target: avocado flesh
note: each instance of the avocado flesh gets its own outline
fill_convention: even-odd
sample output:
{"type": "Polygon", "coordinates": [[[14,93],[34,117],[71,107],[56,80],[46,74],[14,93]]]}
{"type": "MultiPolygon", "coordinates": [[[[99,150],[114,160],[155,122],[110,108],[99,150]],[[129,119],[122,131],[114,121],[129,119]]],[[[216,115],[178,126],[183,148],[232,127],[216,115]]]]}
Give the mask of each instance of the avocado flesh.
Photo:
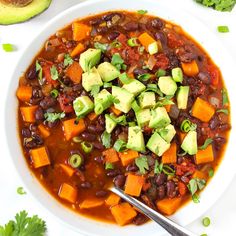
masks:
{"type": "Polygon", "coordinates": [[[23,7],[17,7],[9,4],[5,4],[0,1],[0,24],[5,25],[13,24],[22,22],[26,21],[35,16],[41,13],[48,8],[51,2],[51,0],[33,0],[32,2],[27,5],[23,7]]]}

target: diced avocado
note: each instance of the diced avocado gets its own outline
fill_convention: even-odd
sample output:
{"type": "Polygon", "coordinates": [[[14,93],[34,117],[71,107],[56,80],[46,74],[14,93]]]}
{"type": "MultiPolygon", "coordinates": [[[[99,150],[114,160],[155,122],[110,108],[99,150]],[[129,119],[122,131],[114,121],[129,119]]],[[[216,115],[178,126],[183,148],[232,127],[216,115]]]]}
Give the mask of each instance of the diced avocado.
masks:
{"type": "Polygon", "coordinates": [[[177,87],[176,82],[171,78],[173,77],[167,76],[164,76],[160,77],[158,81],[158,85],[162,93],[164,93],[166,95],[174,95],[177,89],[177,87]]]}
{"type": "Polygon", "coordinates": [[[172,77],[175,82],[178,82],[182,83],[183,79],[183,73],[181,68],[177,67],[175,68],[173,68],[172,71],[172,77]]]}
{"type": "Polygon", "coordinates": [[[105,114],[105,125],[107,133],[111,133],[113,131],[117,124],[110,116],[111,115],[105,114]]]}
{"type": "Polygon", "coordinates": [[[98,69],[98,71],[101,77],[104,82],[109,82],[119,77],[120,73],[118,69],[117,71],[117,68],[110,63],[108,62],[104,62],[100,64],[97,69],[98,69]]]}
{"type": "Polygon", "coordinates": [[[148,45],[148,51],[150,55],[156,54],[158,51],[158,45],[156,41],[148,45]]]}
{"type": "Polygon", "coordinates": [[[146,108],[150,108],[154,106],[156,103],[155,93],[153,92],[144,92],[140,94],[138,98],[140,106],[142,109],[146,108]]]}
{"type": "Polygon", "coordinates": [[[164,128],[160,129],[158,132],[163,139],[168,143],[170,143],[175,135],[176,133],[175,129],[173,125],[170,124],[168,125],[164,128]]]}
{"type": "Polygon", "coordinates": [[[3,2],[5,1],[0,1],[0,24],[6,25],[13,24],[26,21],[35,16],[41,13],[45,10],[50,6],[51,0],[32,0],[34,1],[30,1],[30,3],[24,6],[16,6],[12,4],[8,4],[3,2]]]}
{"type": "Polygon", "coordinates": [[[145,150],[145,146],[143,134],[141,128],[138,126],[131,126],[133,127],[129,127],[128,132],[128,139],[127,148],[130,149],[140,152],[144,152],[145,150]]]}
{"type": "Polygon", "coordinates": [[[101,56],[101,51],[100,49],[96,49],[90,48],[84,52],[80,55],[79,63],[82,68],[84,72],[88,72],[88,71],[99,63],[101,56]]]}
{"type": "Polygon", "coordinates": [[[140,127],[142,127],[149,124],[150,119],[151,115],[150,110],[148,109],[144,109],[142,110],[142,109],[140,110],[135,113],[136,115],[137,122],[140,127]]]}
{"type": "Polygon", "coordinates": [[[189,90],[189,86],[180,86],[177,92],[176,98],[177,100],[177,104],[179,109],[186,109],[187,107],[188,100],[189,90]]]}
{"type": "Polygon", "coordinates": [[[103,83],[99,74],[96,68],[95,67],[93,68],[88,72],[83,73],[82,76],[82,85],[84,89],[88,92],[92,90],[93,86],[97,85],[102,87],[103,83]]]}
{"type": "Polygon", "coordinates": [[[126,89],[115,86],[112,86],[112,94],[114,98],[114,104],[115,108],[116,108],[121,111],[125,113],[128,113],[131,108],[131,105],[134,99],[134,95],[126,90],[126,89]]]}
{"type": "Polygon", "coordinates": [[[90,98],[87,96],[80,96],[82,97],[77,97],[73,102],[73,106],[75,113],[77,117],[83,117],[92,111],[94,107],[94,105],[90,98]]]}
{"type": "Polygon", "coordinates": [[[147,145],[146,145],[148,149],[154,153],[158,156],[162,156],[162,154],[170,148],[170,143],[168,143],[156,132],[154,133],[153,134],[148,141],[147,145]]]}
{"type": "Polygon", "coordinates": [[[110,107],[113,103],[112,95],[105,89],[104,89],[98,93],[94,100],[95,106],[94,110],[97,115],[101,114],[103,111],[110,107]]]}
{"type": "Polygon", "coordinates": [[[141,92],[145,90],[145,88],[146,88],[144,84],[139,81],[135,79],[132,79],[132,81],[130,83],[126,84],[123,85],[123,89],[124,88],[131,93],[135,95],[133,96],[136,96],[141,93],[141,92]]]}
{"type": "Polygon", "coordinates": [[[156,109],[152,110],[151,111],[151,116],[149,124],[150,129],[151,128],[161,128],[166,127],[169,123],[170,125],[171,121],[167,112],[165,108],[163,107],[157,107],[156,109]]]}
{"type": "Polygon", "coordinates": [[[198,149],[197,146],[197,132],[195,131],[189,131],[185,137],[182,143],[181,148],[190,155],[194,155],[196,154],[198,149]]]}

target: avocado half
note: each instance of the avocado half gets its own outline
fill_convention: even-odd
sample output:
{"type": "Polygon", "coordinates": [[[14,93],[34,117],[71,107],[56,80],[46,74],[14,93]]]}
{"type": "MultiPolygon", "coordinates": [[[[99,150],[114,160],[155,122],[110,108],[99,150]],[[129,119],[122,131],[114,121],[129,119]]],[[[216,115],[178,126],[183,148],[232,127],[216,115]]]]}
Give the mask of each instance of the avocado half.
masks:
{"type": "Polygon", "coordinates": [[[5,25],[13,24],[22,22],[26,21],[35,16],[41,13],[48,8],[52,0],[34,0],[26,6],[20,7],[9,4],[5,4],[0,1],[0,24],[5,25]]]}

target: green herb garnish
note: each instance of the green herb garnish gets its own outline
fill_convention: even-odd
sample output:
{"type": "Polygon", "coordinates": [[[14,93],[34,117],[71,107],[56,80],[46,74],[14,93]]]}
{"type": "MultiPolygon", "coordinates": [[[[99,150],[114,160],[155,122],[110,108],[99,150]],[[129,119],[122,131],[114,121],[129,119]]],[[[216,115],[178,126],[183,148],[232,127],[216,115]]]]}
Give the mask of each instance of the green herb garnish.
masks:
{"type": "Polygon", "coordinates": [[[162,76],[165,76],[166,75],[166,71],[162,69],[158,69],[156,73],[155,74],[156,77],[158,78],[162,76]]]}
{"type": "Polygon", "coordinates": [[[111,62],[112,66],[113,65],[119,70],[125,70],[126,65],[124,64],[124,60],[122,58],[119,53],[114,53],[116,54],[113,54],[111,62]]]}
{"type": "Polygon", "coordinates": [[[90,91],[91,96],[96,97],[100,90],[100,86],[98,85],[93,85],[91,89],[91,93],[90,91]]]}
{"type": "Polygon", "coordinates": [[[202,222],[203,226],[208,227],[209,226],[211,222],[209,217],[204,217],[202,220],[202,222]]]}
{"type": "Polygon", "coordinates": [[[149,80],[151,78],[151,74],[147,73],[140,75],[136,78],[139,80],[144,82],[149,80]]]}
{"type": "Polygon", "coordinates": [[[100,49],[103,53],[107,51],[109,45],[107,43],[103,44],[99,42],[95,42],[94,45],[94,46],[96,49],[100,49]]]}
{"type": "Polygon", "coordinates": [[[119,79],[123,84],[128,84],[133,81],[132,80],[132,79],[128,77],[127,73],[123,72],[125,73],[120,74],[119,79]]]}
{"type": "Polygon", "coordinates": [[[126,142],[120,139],[117,139],[115,143],[114,144],[113,148],[118,152],[122,152],[126,150],[127,149],[126,146],[126,142]]]}
{"type": "Polygon", "coordinates": [[[200,203],[199,196],[197,194],[193,194],[195,195],[192,195],[192,198],[193,202],[197,204],[198,203],[200,203]]]}
{"type": "Polygon", "coordinates": [[[143,156],[136,158],[135,161],[136,166],[138,167],[141,174],[145,174],[148,169],[149,171],[149,168],[147,158],[146,156],[143,156]]]}
{"type": "Polygon", "coordinates": [[[137,38],[135,37],[128,39],[127,44],[131,47],[135,47],[139,45],[137,42],[137,38]]]}
{"type": "Polygon", "coordinates": [[[160,174],[162,172],[163,168],[163,163],[159,164],[158,160],[156,160],[154,166],[154,173],[156,174],[160,174]]]}
{"type": "Polygon", "coordinates": [[[75,168],[79,168],[82,164],[83,162],[83,158],[78,154],[75,154],[71,155],[68,161],[71,167],[75,168]]]}
{"type": "Polygon", "coordinates": [[[93,149],[93,145],[90,143],[83,141],[81,144],[82,149],[86,154],[91,153],[91,152],[93,149]]]}
{"type": "Polygon", "coordinates": [[[102,143],[106,148],[110,148],[111,146],[111,134],[110,134],[105,131],[104,131],[101,137],[102,141],[102,143]]]}
{"type": "Polygon", "coordinates": [[[64,66],[66,67],[72,64],[73,64],[74,61],[73,60],[70,56],[69,54],[65,54],[64,59],[64,66]]]}
{"type": "Polygon", "coordinates": [[[207,138],[202,146],[201,146],[197,149],[203,150],[207,148],[209,144],[210,145],[213,141],[213,139],[211,138],[207,138]]]}
{"type": "Polygon", "coordinates": [[[219,26],[217,27],[218,31],[218,32],[223,33],[228,33],[229,31],[229,30],[228,26],[219,26]]]}
{"type": "Polygon", "coordinates": [[[52,97],[57,98],[59,94],[58,90],[57,89],[53,89],[50,93],[52,97]]]}
{"type": "Polygon", "coordinates": [[[229,102],[227,90],[224,88],[221,90],[222,96],[222,102],[223,106],[228,104],[229,102]]]}
{"type": "Polygon", "coordinates": [[[236,1],[234,0],[195,0],[196,2],[201,4],[207,7],[210,7],[218,11],[231,11],[235,5],[236,1]]]}
{"type": "Polygon", "coordinates": [[[52,122],[55,122],[57,120],[61,119],[65,117],[65,113],[64,112],[60,113],[56,113],[48,112],[44,114],[44,118],[45,116],[46,121],[54,123],[52,122]]]}
{"type": "Polygon", "coordinates": [[[137,10],[137,13],[143,15],[148,13],[148,11],[146,10],[137,10]]]}
{"type": "Polygon", "coordinates": [[[199,198],[197,194],[195,193],[199,190],[202,190],[205,186],[206,185],[206,181],[204,179],[194,178],[190,180],[188,185],[187,185],[190,192],[192,196],[192,198],[194,202],[194,203],[198,203],[199,202],[199,198]]]}
{"type": "Polygon", "coordinates": [[[114,169],[114,165],[112,163],[106,162],[105,165],[105,169],[107,170],[114,169]]]}
{"type": "Polygon", "coordinates": [[[39,60],[36,60],[35,69],[36,67],[36,72],[38,72],[38,79],[40,84],[44,83],[43,82],[42,75],[42,68],[38,61],[39,60]]]}
{"type": "Polygon", "coordinates": [[[57,69],[55,65],[53,65],[50,69],[51,79],[55,81],[56,80],[58,80],[59,76],[57,69]]]}
{"type": "Polygon", "coordinates": [[[27,194],[26,193],[23,188],[24,187],[19,187],[17,188],[17,192],[20,196],[21,195],[27,194]]]}
{"type": "Polygon", "coordinates": [[[210,170],[209,168],[208,175],[209,177],[213,177],[214,175],[214,171],[212,167],[210,170]]]}
{"type": "Polygon", "coordinates": [[[11,52],[15,51],[15,49],[14,45],[10,44],[2,44],[2,47],[5,52],[11,52]]]}
{"type": "Polygon", "coordinates": [[[215,112],[219,113],[223,113],[227,115],[229,114],[229,110],[227,109],[220,109],[215,112]]]}
{"type": "Polygon", "coordinates": [[[191,122],[190,120],[186,119],[181,123],[181,126],[180,127],[181,131],[188,133],[187,132],[196,130],[197,126],[197,125],[191,122]]]}
{"type": "Polygon", "coordinates": [[[162,172],[169,176],[174,176],[175,174],[175,170],[173,169],[168,165],[163,165],[162,172]]]}
{"type": "Polygon", "coordinates": [[[16,214],[15,219],[10,221],[4,226],[0,226],[0,235],[3,236],[44,236],[46,231],[46,223],[36,215],[32,216],[33,217],[28,217],[28,213],[25,212],[27,211],[20,211],[22,212],[16,214]]]}

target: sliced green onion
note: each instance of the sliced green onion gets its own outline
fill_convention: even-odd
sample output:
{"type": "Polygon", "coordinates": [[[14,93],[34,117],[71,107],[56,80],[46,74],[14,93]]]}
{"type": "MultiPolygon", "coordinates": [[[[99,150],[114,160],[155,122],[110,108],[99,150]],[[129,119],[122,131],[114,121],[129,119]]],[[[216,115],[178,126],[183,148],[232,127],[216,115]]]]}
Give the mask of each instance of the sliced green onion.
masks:
{"type": "Polygon", "coordinates": [[[92,151],[93,147],[94,146],[90,143],[84,141],[84,142],[81,143],[81,146],[84,152],[88,154],[89,153],[92,151]]]}
{"type": "Polygon", "coordinates": [[[185,132],[189,132],[190,130],[190,128],[192,124],[190,120],[186,119],[181,123],[180,130],[181,128],[181,131],[185,132]]]}
{"type": "Polygon", "coordinates": [[[208,175],[209,177],[213,177],[214,175],[214,171],[212,167],[210,170],[209,168],[208,175]]]}
{"type": "Polygon", "coordinates": [[[59,94],[58,90],[57,89],[53,89],[50,93],[52,97],[57,98],[59,94]]]}
{"type": "Polygon", "coordinates": [[[226,33],[229,32],[229,27],[227,26],[219,26],[217,27],[218,31],[218,32],[222,33],[226,33]]]}
{"type": "Polygon", "coordinates": [[[108,88],[112,87],[112,83],[110,82],[104,82],[103,86],[104,88],[108,88]]]}
{"type": "Polygon", "coordinates": [[[26,193],[23,188],[24,187],[19,187],[17,188],[17,192],[20,196],[21,195],[27,194],[26,193]]]}
{"type": "Polygon", "coordinates": [[[222,95],[222,102],[223,106],[229,103],[228,94],[226,89],[224,87],[221,91],[222,95]]]}
{"type": "Polygon", "coordinates": [[[57,69],[55,65],[53,65],[50,69],[51,79],[55,81],[56,80],[58,80],[59,76],[57,69]]]}
{"type": "Polygon", "coordinates": [[[209,145],[213,142],[213,139],[211,138],[207,138],[202,146],[199,147],[200,150],[205,150],[208,146],[209,145]]]}
{"type": "Polygon", "coordinates": [[[75,154],[71,155],[69,159],[69,163],[73,168],[77,168],[81,166],[83,162],[83,158],[78,154],[75,154]]]}
{"type": "Polygon", "coordinates": [[[201,236],[208,236],[208,235],[204,233],[204,234],[199,235],[201,236]]]}
{"type": "Polygon", "coordinates": [[[118,139],[114,144],[113,148],[118,152],[122,152],[126,150],[126,142],[120,139],[118,139]]]}
{"type": "Polygon", "coordinates": [[[171,168],[171,167],[167,165],[163,165],[162,171],[164,171],[162,172],[169,176],[174,176],[175,172],[175,170],[171,168]]]}
{"type": "Polygon", "coordinates": [[[208,227],[209,226],[211,222],[209,217],[204,217],[202,220],[202,222],[203,226],[208,227]]]}
{"type": "Polygon", "coordinates": [[[197,194],[193,194],[195,195],[192,195],[192,199],[194,203],[200,203],[199,196],[197,194]]]}
{"type": "Polygon", "coordinates": [[[138,46],[137,39],[138,38],[135,37],[128,39],[127,43],[130,47],[134,47],[138,46]]]}
{"type": "Polygon", "coordinates": [[[115,40],[109,45],[113,48],[120,48],[122,45],[119,41],[115,40]]]}
{"type": "Polygon", "coordinates": [[[146,10],[137,10],[137,13],[143,15],[149,12],[146,10]]]}
{"type": "Polygon", "coordinates": [[[42,68],[37,59],[35,64],[36,72],[38,72],[38,79],[41,86],[43,83],[42,72],[42,68]]]}
{"type": "Polygon", "coordinates": [[[154,174],[160,174],[163,170],[163,163],[159,163],[158,160],[156,160],[154,166],[154,174]]]}
{"type": "Polygon", "coordinates": [[[223,113],[227,115],[229,114],[229,110],[227,109],[220,109],[215,112],[219,113],[223,113]]]}
{"type": "Polygon", "coordinates": [[[78,143],[82,142],[81,138],[80,138],[76,136],[72,138],[72,140],[74,143],[78,143]]]}
{"type": "Polygon", "coordinates": [[[100,49],[103,53],[106,51],[107,51],[109,45],[105,43],[106,44],[98,43],[100,42],[96,42],[95,41],[94,46],[96,49],[100,49]]]}
{"type": "Polygon", "coordinates": [[[110,134],[105,131],[104,131],[101,137],[103,145],[107,148],[110,148],[111,146],[111,134],[110,134]]]}
{"type": "Polygon", "coordinates": [[[138,80],[143,81],[143,82],[147,81],[151,78],[151,74],[147,73],[143,74],[138,76],[138,80]]]}
{"type": "Polygon", "coordinates": [[[10,44],[2,44],[2,47],[5,52],[13,52],[15,49],[14,45],[10,44]]]}
{"type": "Polygon", "coordinates": [[[135,112],[139,111],[141,109],[136,100],[134,100],[131,105],[131,106],[134,111],[135,112]]]}
{"type": "Polygon", "coordinates": [[[105,165],[105,169],[108,170],[110,169],[114,169],[114,167],[112,163],[106,162],[105,165]]]}
{"type": "Polygon", "coordinates": [[[155,76],[159,78],[159,77],[164,76],[166,75],[166,71],[162,69],[158,69],[156,73],[155,72],[155,76]]]}

